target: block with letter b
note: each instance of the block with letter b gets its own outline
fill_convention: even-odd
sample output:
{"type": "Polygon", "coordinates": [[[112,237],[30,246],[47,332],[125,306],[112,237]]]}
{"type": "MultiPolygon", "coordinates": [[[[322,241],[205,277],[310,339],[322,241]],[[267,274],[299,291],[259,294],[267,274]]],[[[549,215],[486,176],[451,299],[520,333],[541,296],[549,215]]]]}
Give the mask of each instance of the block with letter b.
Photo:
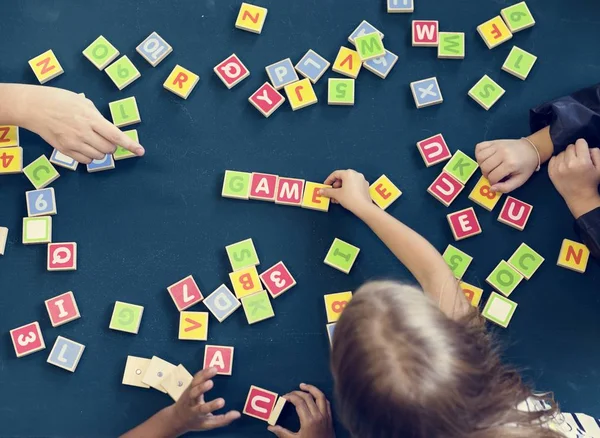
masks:
{"type": "Polygon", "coordinates": [[[209,295],[203,300],[204,304],[218,321],[222,322],[240,307],[241,303],[226,285],[222,285],[209,295]]]}
{"type": "Polygon", "coordinates": [[[253,294],[262,290],[262,286],[255,266],[252,266],[233,272],[229,274],[232,285],[237,298],[241,298],[251,294],[253,294]]]}
{"type": "Polygon", "coordinates": [[[167,288],[168,292],[177,308],[180,311],[185,310],[203,300],[203,296],[197,284],[192,275],[190,275],[175,283],[167,288]]]}
{"type": "Polygon", "coordinates": [[[81,317],[73,292],[70,291],[44,301],[52,326],[55,327],[65,324],[81,317]]]}
{"type": "Polygon", "coordinates": [[[212,367],[218,369],[217,374],[231,376],[232,372],[234,352],[234,347],[229,346],[207,345],[205,347],[203,370],[212,367]]]}

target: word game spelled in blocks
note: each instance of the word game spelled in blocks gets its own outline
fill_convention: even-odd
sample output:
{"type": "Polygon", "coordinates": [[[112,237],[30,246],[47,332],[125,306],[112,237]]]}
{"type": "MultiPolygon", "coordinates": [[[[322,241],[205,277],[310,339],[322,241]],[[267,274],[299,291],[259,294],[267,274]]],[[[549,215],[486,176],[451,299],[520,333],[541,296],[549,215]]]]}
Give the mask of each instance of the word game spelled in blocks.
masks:
{"type": "Polygon", "coordinates": [[[250,32],[260,34],[264,25],[268,11],[266,8],[246,3],[242,3],[235,23],[235,27],[250,32]]]}
{"type": "Polygon", "coordinates": [[[40,327],[38,322],[33,322],[11,330],[10,331],[10,335],[17,358],[19,358],[36,352],[46,348],[40,327]]]}
{"type": "Polygon", "coordinates": [[[356,37],[354,43],[356,47],[359,57],[363,62],[371,59],[380,57],[385,55],[385,49],[383,44],[381,35],[376,32],[356,37]]]}
{"type": "Polygon", "coordinates": [[[412,20],[412,47],[437,47],[439,43],[439,22],[435,20],[412,20]]]}
{"type": "Polygon", "coordinates": [[[518,271],[505,261],[503,259],[487,278],[486,282],[496,289],[499,292],[508,297],[516,288],[520,284],[524,277],[518,271]]]}
{"type": "Polygon", "coordinates": [[[383,39],[385,35],[364,19],[348,37],[348,41],[354,45],[355,45],[355,39],[361,36],[376,33],[383,39]]]}
{"type": "Polygon", "coordinates": [[[306,78],[307,78],[314,84],[320,79],[329,67],[330,63],[324,58],[314,51],[310,49],[295,66],[296,71],[306,78]]]}
{"type": "Polygon", "coordinates": [[[514,45],[502,66],[502,70],[517,77],[522,80],[525,80],[528,76],[537,60],[536,56],[514,45]]]}
{"type": "Polygon", "coordinates": [[[180,364],[164,377],[160,384],[166,391],[171,398],[176,402],[190,385],[193,380],[193,377],[182,364],[180,364]]]}
{"type": "Polygon", "coordinates": [[[12,174],[21,173],[23,170],[23,149],[20,147],[7,147],[0,149],[0,174],[12,174]]]}
{"type": "Polygon", "coordinates": [[[285,59],[272,64],[265,67],[266,72],[271,82],[276,90],[279,90],[290,84],[299,80],[297,73],[290,58],[285,59]]]}
{"type": "Polygon", "coordinates": [[[199,288],[192,275],[190,275],[175,283],[167,288],[168,292],[177,308],[180,311],[185,310],[203,300],[203,296],[199,288]]]}
{"type": "Polygon", "coordinates": [[[439,32],[438,57],[440,59],[464,59],[466,51],[465,48],[465,34],[462,32],[439,32]]]}
{"type": "Polygon", "coordinates": [[[226,285],[222,285],[209,295],[203,300],[204,304],[218,321],[222,322],[240,307],[241,304],[234,294],[229,289],[226,285]]]}
{"type": "Polygon", "coordinates": [[[124,55],[104,70],[120,91],[142,76],[130,59],[125,55],[124,55]]]}
{"type": "Polygon", "coordinates": [[[274,312],[268,295],[265,290],[242,297],[241,299],[242,305],[249,325],[274,317],[274,312]]]}
{"type": "Polygon", "coordinates": [[[333,323],[338,321],[344,309],[351,300],[352,298],[352,292],[340,292],[342,293],[337,293],[325,295],[324,298],[327,320],[328,323],[333,323]]]}
{"type": "Polygon", "coordinates": [[[305,181],[301,179],[279,177],[278,180],[275,202],[276,204],[301,207],[302,201],[305,181]]]}
{"type": "Polygon", "coordinates": [[[213,69],[216,75],[218,76],[228,89],[232,88],[250,75],[250,72],[235,53],[233,54],[216,66],[213,69]]]}
{"type": "Polygon", "coordinates": [[[257,270],[255,266],[252,266],[233,272],[229,274],[232,285],[236,296],[240,299],[244,297],[262,291],[262,285],[257,270]]]}
{"type": "Polygon", "coordinates": [[[79,164],[76,160],[62,153],[55,148],[50,157],[50,162],[55,165],[71,170],[75,171],[79,164]]]}
{"type": "Polygon", "coordinates": [[[473,259],[474,258],[465,253],[452,245],[448,245],[446,249],[443,254],[444,259],[452,271],[456,279],[460,280],[466,272],[473,259]]]}
{"type": "Polygon", "coordinates": [[[330,202],[330,198],[325,197],[320,195],[321,189],[327,188],[331,188],[331,186],[307,181],[305,187],[302,204],[303,208],[327,212],[329,208],[330,202]]]}
{"type": "Polygon", "coordinates": [[[122,384],[132,386],[144,388],[150,388],[150,386],[142,382],[143,377],[150,363],[150,359],[133,356],[127,356],[126,363],[122,380],[122,384]]]}
{"type": "Polygon", "coordinates": [[[511,39],[513,35],[503,20],[500,16],[497,16],[478,26],[477,25],[477,30],[484,41],[488,49],[492,49],[505,42],[511,39]]]}
{"type": "Polygon", "coordinates": [[[70,291],[44,301],[52,326],[57,327],[77,319],[81,317],[73,292],[70,291]]]}
{"type": "Polygon", "coordinates": [[[525,228],[533,209],[533,206],[508,195],[498,218],[498,221],[514,228],[518,230],[523,231],[525,228]]]}
{"type": "Polygon", "coordinates": [[[109,103],[109,108],[114,125],[120,128],[141,122],[141,119],[136,99],[134,96],[115,101],[109,103]]]}
{"type": "Polygon", "coordinates": [[[177,367],[173,364],[156,356],[153,356],[150,361],[142,378],[142,383],[162,392],[167,394],[167,391],[161,385],[162,380],[177,367]]]}
{"type": "Polygon", "coordinates": [[[0,128],[0,148],[9,147],[19,146],[19,127],[10,125],[2,125],[0,128]]]}
{"type": "Polygon", "coordinates": [[[355,99],[355,80],[348,78],[328,78],[328,105],[354,105],[355,99]]]}
{"type": "Polygon", "coordinates": [[[26,203],[27,205],[28,217],[33,217],[57,214],[57,209],[54,188],[45,188],[40,190],[28,191],[26,193],[26,203]]]}
{"type": "Polygon", "coordinates": [[[48,255],[47,264],[47,271],[73,271],[77,270],[77,243],[73,242],[67,242],[65,243],[49,243],[48,246],[47,257],[48,255]]]}
{"type": "Polygon", "coordinates": [[[524,1],[508,7],[501,10],[501,15],[512,33],[515,33],[535,25],[535,20],[526,3],[524,1]]]}
{"type": "MultiPolygon", "coordinates": [[[[131,158],[138,157],[134,153],[130,151],[119,145],[118,144],[114,153],[113,152],[113,157],[115,161],[131,158]]],[[[136,142],[139,142],[139,138],[137,130],[133,129],[134,130],[123,131],[123,133],[136,142]]]]}
{"type": "Polygon", "coordinates": [[[107,153],[104,158],[99,160],[94,158],[91,163],[86,165],[87,171],[89,173],[99,172],[104,171],[111,170],[115,169],[115,161],[113,155],[107,153]]]}
{"type": "Polygon", "coordinates": [[[491,321],[504,328],[507,328],[518,305],[518,304],[507,298],[499,294],[492,292],[482,312],[482,316],[491,321]]]}
{"type": "Polygon", "coordinates": [[[296,281],[295,280],[283,262],[282,260],[261,274],[260,273],[260,278],[269,293],[274,299],[290,289],[296,285],[296,281]]]}
{"type": "Polygon", "coordinates": [[[179,329],[178,340],[185,340],[206,341],[208,338],[208,312],[182,311],[180,315],[179,329]]]}
{"type": "Polygon", "coordinates": [[[24,245],[33,244],[39,244],[50,243],[52,240],[52,216],[40,216],[42,217],[23,218],[23,229],[22,242],[24,245]]]}
{"type": "Polygon", "coordinates": [[[335,238],[324,260],[325,264],[334,268],[344,273],[349,274],[359,254],[360,250],[359,248],[341,240],[342,239],[335,238]]]}
{"type": "Polygon", "coordinates": [[[233,270],[235,271],[252,266],[256,266],[260,264],[259,258],[252,239],[251,238],[229,245],[225,247],[227,254],[233,270]]]}
{"type": "Polygon", "coordinates": [[[228,346],[206,345],[205,348],[203,367],[205,369],[213,367],[217,369],[217,374],[231,376],[232,374],[234,351],[234,347],[228,346]]]}
{"type": "Polygon", "coordinates": [[[42,155],[27,166],[23,168],[23,172],[36,189],[41,189],[47,186],[57,179],[60,175],[45,155],[42,155]]]}
{"type": "Polygon", "coordinates": [[[398,187],[392,183],[390,179],[386,175],[382,175],[370,186],[369,190],[371,198],[376,205],[385,210],[403,194],[398,187]]]}
{"type": "Polygon", "coordinates": [[[267,118],[281,106],[286,99],[269,83],[265,82],[260,88],[249,97],[249,102],[260,112],[267,118]]]}
{"type": "Polygon", "coordinates": [[[468,198],[488,211],[492,211],[500,199],[503,193],[498,192],[494,192],[491,190],[491,186],[488,180],[482,175],[479,180],[473,189],[468,198]]]}
{"type": "Polygon", "coordinates": [[[442,134],[441,133],[417,142],[417,147],[421,155],[426,166],[429,167],[450,159],[452,155],[446,142],[442,134]]]}
{"type": "Polygon", "coordinates": [[[387,13],[410,13],[414,12],[414,0],[387,0],[387,13]]]}
{"type": "Polygon", "coordinates": [[[354,79],[358,77],[362,64],[359,56],[357,51],[350,49],[346,47],[342,46],[339,51],[333,65],[332,70],[335,72],[354,79]]]}
{"type": "Polygon", "coordinates": [[[459,284],[467,299],[473,307],[478,307],[483,293],[483,289],[476,287],[465,282],[460,282],[459,284]]]}
{"type": "Polygon", "coordinates": [[[326,325],[330,346],[334,345],[333,344],[333,340],[335,329],[337,323],[331,323],[326,325]]]}
{"type": "Polygon", "coordinates": [[[432,183],[427,190],[428,192],[446,207],[450,206],[464,188],[464,185],[446,171],[443,171],[432,183]]]}
{"type": "Polygon", "coordinates": [[[386,49],[384,56],[379,57],[371,59],[363,63],[364,68],[383,79],[385,79],[388,75],[398,60],[398,56],[386,49]]]}
{"type": "Polygon", "coordinates": [[[119,56],[120,52],[103,36],[101,35],[86,48],[82,53],[100,72],[119,56]]]}
{"type": "Polygon", "coordinates": [[[482,230],[475,212],[473,208],[471,207],[447,215],[447,219],[456,242],[482,233],[482,230]]]}
{"type": "Polygon", "coordinates": [[[284,89],[291,107],[293,111],[318,103],[318,99],[316,95],[309,79],[302,79],[302,80],[286,85],[284,89]]]}
{"type": "Polygon", "coordinates": [[[136,51],[151,65],[155,67],[170,54],[173,50],[171,46],[158,34],[156,32],[152,32],[149,36],[136,47],[136,51]]]}
{"type": "Polygon", "coordinates": [[[144,307],[142,306],[116,301],[114,307],[109,326],[110,329],[134,334],[138,333],[142,318],[144,309],[144,307]]]}
{"type": "Polygon", "coordinates": [[[411,81],[410,86],[416,106],[418,109],[442,103],[443,99],[436,76],[418,81],[412,82],[411,81]]]}
{"type": "Polygon", "coordinates": [[[195,87],[199,80],[199,76],[179,65],[176,65],[163,84],[164,88],[182,98],[186,100],[195,87]]]}
{"type": "Polygon", "coordinates": [[[487,111],[505,94],[505,90],[488,76],[485,75],[469,90],[468,95],[487,111]]]}
{"type": "Polygon", "coordinates": [[[543,257],[526,244],[523,242],[507,262],[529,281],[534,274],[545,260],[543,257]]]}
{"type": "Polygon", "coordinates": [[[85,348],[84,345],[61,336],[58,336],[47,360],[48,363],[71,372],[74,372],[77,367],[85,348]]]}
{"type": "Polygon", "coordinates": [[[221,196],[223,197],[237,199],[248,200],[250,192],[250,182],[252,174],[247,172],[242,172],[227,170],[225,172],[221,196]]]}
{"type": "Polygon", "coordinates": [[[251,386],[243,409],[244,414],[264,421],[268,421],[274,408],[279,395],[256,386],[251,386]]]}
{"type": "Polygon", "coordinates": [[[0,255],[4,255],[6,247],[6,245],[8,237],[8,228],[4,227],[0,227],[0,255]]]}
{"type": "Polygon", "coordinates": [[[444,171],[448,173],[464,185],[466,184],[479,167],[477,162],[458,149],[444,168],[444,171]]]}
{"type": "Polygon", "coordinates": [[[273,202],[275,201],[277,188],[278,176],[270,174],[260,173],[253,172],[251,177],[249,199],[273,202]]]}
{"type": "Polygon", "coordinates": [[[562,243],[557,263],[558,266],[580,273],[585,273],[589,259],[590,253],[589,249],[583,244],[565,238],[562,243]]]}
{"type": "Polygon", "coordinates": [[[43,84],[64,73],[64,71],[57,58],[52,50],[47,51],[28,61],[28,62],[40,84],[43,84]]]}

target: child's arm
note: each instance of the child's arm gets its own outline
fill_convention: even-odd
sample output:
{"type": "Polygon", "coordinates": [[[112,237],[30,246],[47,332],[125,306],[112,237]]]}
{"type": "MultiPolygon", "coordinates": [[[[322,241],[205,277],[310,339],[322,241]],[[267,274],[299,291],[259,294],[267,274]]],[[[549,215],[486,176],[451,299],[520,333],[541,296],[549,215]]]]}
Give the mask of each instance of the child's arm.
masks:
{"type": "Polygon", "coordinates": [[[369,185],[363,175],[351,170],[341,170],[332,173],[324,183],[331,184],[334,188],[322,190],[322,194],[333,199],[362,219],[408,269],[412,273],[423,289],[439,306],[442,311],[451,318],[458,319],[465,315],[472,309],[449,267],[436,249],[423,237],[372,203],[369,192],[369,185]]]}
{"type": "Polygon", "coordinates": [[[105,155],[113,153],[118,144],[140,156],[144,154],[144,149],[140,144],[132,140],[119,129],[103,117],[91,101],[80,95],[66,90],[51,87],[17,84],[0,84],[0,125],[16,125],[36,133],[56,149],[81,163],[88,164],[94,159],[103,159],[105,155]]]}
{"type": "Polygon", "coordinates": [[[190,385],[175,404],[163,409],[140,425],[121,436],[121,438],[175,438],[192,431],[206,431],[226,426],[240,417],[240,412],[232,411],[222,415],[212,415],[214,411],[225,407],[225,402],[222,397],[206,403],[203,395],[213,387],[212,378],[216,375],[217,371],[214,367],[198,372],[190,385]]]}

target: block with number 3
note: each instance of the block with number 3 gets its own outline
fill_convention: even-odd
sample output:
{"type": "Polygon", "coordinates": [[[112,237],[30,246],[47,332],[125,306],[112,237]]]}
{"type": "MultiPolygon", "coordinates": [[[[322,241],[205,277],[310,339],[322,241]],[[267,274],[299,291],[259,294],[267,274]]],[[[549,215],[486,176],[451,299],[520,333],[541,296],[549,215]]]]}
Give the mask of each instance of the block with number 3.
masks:
{"type": "Polygon", "coordinates": [[[273,298],[276,298],[296,285],[296,281],[295,280],[283,262],[282,260],[261,274],[260,273],[260,278],[268,291],[273,298]]]}
{"type": "Polygon", "coordinates": [[[190,275],[168,287],[167,289],[174,303],[179,311],[182,311],[198,303],[203,300],[203,296],[192,275],[190,275]]]}
{"type": "Polygon", "coordinates": [[[33,322],[23,326],[10,330],[10,335],[16,355],[19,358],[28,355],[46,348],[40,327],[38,322],[33,322]]]}

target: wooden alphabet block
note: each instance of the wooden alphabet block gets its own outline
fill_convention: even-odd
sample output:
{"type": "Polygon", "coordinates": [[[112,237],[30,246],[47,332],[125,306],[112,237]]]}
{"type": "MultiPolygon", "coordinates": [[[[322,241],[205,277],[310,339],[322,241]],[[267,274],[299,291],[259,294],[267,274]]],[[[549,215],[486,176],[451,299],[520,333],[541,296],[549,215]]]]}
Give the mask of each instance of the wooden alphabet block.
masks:
{"type": "Polygon", "coordinates": [[[218,76],[228,89],[232,88],[250,75],[250,72],[235,53],[233,54],[216,66],[213,69],[216,75],[218,76]]]}
{"type": "Polygon", "coordinates": [[[446,142],[442,134],[441,133],[417,142],[417,147],[427,167],[431,167],[432,166],[450,159],[452,155],[446,142]]]}
{"type": "Polygon", "coordinates": [[[491,321],[504,328],[507,328],[511,320],[518,305],[514,302],[494,292],[493,291],[482,312],[482,316],[491,321]]]}
{"type": "Polygon", "coordinates": [[[338,321],[343,311],[352,298],[352,292],[340,292],[342,293],[337,293],[325,295],[324,298],[327,320],[328,323],[332,323],[338,321]]]}
{"type": "Polygon", "coordinates": [[[252,266],[258,266],[260,263],[257,252],[254,246],[253,240],[250,238],[245,240],[226,246],[226,251],[233,270],[235,271],[252,266]]]}
{"type": "Polygon", "coordinates": [[[54,188],[44,188],[44,189],[29,191],[26,192],[26,200],[28,215],[28,217],[33,217],[57,214],[57,209],[54,188]]]}
{"type": "Polygon", "coordinates": [[[199,288],[192,275],[190,275],[175,283],[167,288],[168,292],[177,308],[180,312],[187,309],[203,300],[203,296],[199,288]]]}
{"type": "Polygon", "coordinates": [[[60,175],[45,155],[42,155],[24,168],[23,167],[23,172],[36,189],[41,189],[47,186],[57,179],[60,175]]]}
{"type": "Polygon", "coordinates": [[[158,34],[156,32],[152,32],[149,36],[136,47],[136,51],[153,67],[155,67],[170,54],[173,50],[171,46],[158,34]]]}
{"type": "Polygon", "coordinates": [[[368,35],[368,34],[377,33],[383,40],[384,34],[364,19],[350,35],[349,34],[348,41],[356,46],[355,39],[361,36],[368,35]]]}
{"type": "Polygon", "coordinates": [[[178,339],[183,340],[206,341],[208,338],[208,312],[181,311],[180,313],[179,332],[178,339]]]}
{"type": "Polygon", "coordinates": [[[23,149],[20,147],[4,147],[0,149],[0,175],[5,174],[11,174],[22,173],[23,169],[23,149]]]}
{"type": "Polygon", "coordinates": [[[76,170],[79,164],[76,160],[62,153],[56,149],[54,149],[50,157],[50,162],[55,165],[74,171],[76,170]]]}
{"type": "Polygon", "coordinates": [[[443,97],[436,77],[433,77],[421,80],[410,83],[411,92],[412,92],[415,104],[418,109],[443,103],[443,97]]]}
{"type": "Polygon", "coordinates": [[[304,77],[307,78],[314,84],[320,79],[329,67],[330,63],[324,58],[314,51],[310,49],[295,66],[295,70],[304,77]]]}
{"type": "Polygon", "coordinates": [[[77,319],[81,317],[73,292],[70,291],[44,301],[52,326],[57,327],[77,319]]]}
{"type": "Polygon", "coordinates": [[[141,119],[136,99],[134,96],[114,101],[109,103],[109,108],[114,125],[120,128],[141,122],[141,119]]]}
{"type": "Polygon", "coordinates": [[[503,20],[499,15],[482,24],[477,27],[478,32],[484,41],[488,49],[492,49],[505,42],[511,39],[513,35],[503,20]]]}
{"type": "Polygon", "coordinates": [[[387,13],[410,13],[414,12],[414,0],[387,0],[387,13]]]}
{"type": "Polygon", "coordinates": [[[163,84],[163,88],[164,88],[182,98],[187,99],[195,87],[199,80],[199,76],[196,74],[179,65],[176,65],[163,84]]]}
{"type": "Polygon", "coordinates": [[[85,348],[84,345],[61,336],[58,336],[47,360],[48,363],[71,372],[75,371],[85,348]]]}
{"type": "Polygon", "coordinates": [[[349,274],[358,256],[360,249],[357,247],[341,240],[342,239],[335,238],[325,258],[324,263],[344,273],[349,274]]]}
{"type": "Polygon", "coordinates": [[[204,304],[218,321],[222,322],[240,307],[241,304],[234,294],[229,289],[226,285],[222,285],[209,295],[203,300],[204,304]]]}
{"type": "Polygon", "coordinates": [[[385,210],[403,194],[398,187],[385,175],[381,175],[370,187],[370,195],[374,203],[384,210],[385,210]]]}
{"type": "Polygon", "coordinates": [[[12,147],[19,146],[19,127],[10,125],[0,125],[0,148],[8,147],[12,147]]]}
{"type": "Polygon", "coordinates": [[[239,29],[258,34],[261,33],[265,22],[268,11],[268,9],[247,3],[242,3],[234,26],[239,29]]]}
{"type": "Polygon", "coordinates": [[[355,80],[348,78],[328,78],[328,105],[354,105],[355,99],[355,80]]]}
{"type": "Polygon", "coordinates": [[[101,34],[97,39],[92,42],[82,53],[97,69],[101,71],[105,68],[119,56],[119,51],[104,37],[101,34]]]}
{"type": "Polygon", "coordinates": [[[151,361],[150,359],[133,356],[127,356],[126,363],[122,380],[122,384],[126,385],[139,387],[144,388],[150,388],[150,386],[142,382],[144,376],[151,361]]]}
{"type": "Polygon", "coordinates": [[[6,245],[8,237],[8,228],[6,227],[0,227],[0,255],[4,255],[5,253],[6,245]]]}
{"type": "Polygon", "coordinates": [[[436,20],[412,20],[412,47],[437,47],[439,43],[439,22],[436,20]]]}
{"type": "Polygon", "coordinates": [[[330,346],[331,348],[333,345],[333,341],[335,329],[337,323],[333,322],[335,323],[332,323],[326,324],[326,328],[328,335],[330,346]]]}
{"type": "Polygon", "coordinates": [[[331,186],[312,182],[306,181],[302,204],[302,208],[305,208],[314,210],[327,212],[329,208],[330,202],[330,198],[324,197],[319,194],[321,189],[326,188],[331,188],[331,186]]]}
{"type": "Polygon", "coordinates": [[[375,32],[356,37],[354,42],[361,61],[366,61],[370,59],[377,58],[385,55],[385,49],[383,44],[381,35],[379,33],[375,32]]]}
{"type": "Polygon", "coordinates": [[[104,171],[111,170],[115,169],[115,162],[114,158],[112,154],[106,154],[104,158],[99,160],[94,158],[91,163],[86,165],[87,172],[92,173],[104,171]]]}
{"type": "Polygon", "coordinates": [[[278,398],[277,394],[255,386],[251,386],[243,409],[244,414],[264,421],[268,421],[278,398]]]}
{"type": "Polygon", "coordinates": [[[277,422],[286,403],[286,399],[282,397],[279,397],[273,410],[268,420],[268,424],[272,426],[274,426],[277,422]]]}
{"type": "Polygon", "coordinates": [[[52,241],[52,216],[40,216],[42,217],[23,218],[23,230],[22,241],[23,245],[49,243],[52,241]]]}
{"type": "Polygon", "coordinates": [[[491,191],[491,186],[488,180],[483,176],[481,176],[475,187],[473,189],[468,198],[488,211],[492,211],[500,199],[503,194],[499,192],[495,192],[491,191]]]}
{"type": "Polygon", "coordinates": [[[10,336],[12,341],[16,356],[18,358],[37,352],[46,348],[41,330],[38,322],[33,322],[11,330],[10,331],[10,336]]]}
{"type": "Polygon", "coordinates": [[[242,172],[227,170],[225,172],[222,191],[222,197],[246,200],[249,200],[250,188],[250,182],[252,174],[247,172],[242,172]]]}
{"type": "Polygon", "coordinates": [[[585,245],[565,238],[562,243],[557,263],[558,266],[580,273],[585,273],[590,255],[590,251],[585,245]]]}
{"type": "Polygon", "coordinates": [[[507,262],[528,280],[531,278],[545,260],[543,257],[526,244],[523,242],[507,262]]]}
{"type": "Polygon", "coordinates": [[[507,196],[506,200],[500,213],[498,219],[498,221],[514,228],[518,230],[523,231],[528,221],[533,209],[533,206],[510,196],[507,196]]]}
{"type": "Polygon", "coordinates": [[[110,329],[134,334],[138,334],[142,318],[144,307],[142,306],[116,301],[114,307],[109,326],[110,329]]]}
{"type": "Polygon", "coordinates": [[[276,90],[279,90],[283,88],[287,85],[291,84],[299,80],[298,76],[290,58],[287,58],[265,67],[266,72],[271,82],[276,90]]]}
{"type": "Polygon", "coordinates": [[[501,10],[501,15],[511,32],[515,33],[535,25],[535,20],[526,3],[524,1],[505,8],[501,10]]]}
{"type": "Polygon", "coordinates": [[[332,70],[335,72],[354,79],[358,77],[362,64],[357,51],[342,46],[339,51],[333,65],[332,70]]]}
{"type": "Polygon", "coordinates": [[[167,394],[167,391],[161,385],[162,380],[177,367],[173,364],[156,356],[153,356],[150,361],[142,378],[142,383],[162,392],[167,394]]]}
{"type": "MultiPolygon", "coordinates": [[[[117,147],[113,154],[113,158],[115,161],[120,160],[138,157],[134,153],[130,151],[119,145],[117,147]]],[[[139,143],[139,138],[137,130],[134,129],[132,130],[123,131],[123,133],[133,140],[139,143]]]]}
{"type": "Polygon", "coordinates": [[[473,259],[474,258],[450,244],[446,249],[443,254],[444,259],[452,271],[456,279],[460,280],[466,272],[473,259]]]}
{"type": "Polygon", "coordinates": [[[48,245],[47,271],[73,271],[77,270],[77,242],[66,242],[64,243],[49,243],[48,245]]]}
{"type": "Polygon", "coordinates": [[[277,204],[301,207],[303,197],[305,180],[300,179],[281,177],[278,178],[276,197],[274,202],[277,204]]]}
{"type": "Polygon", "coordinates": [[[469,180],[479,167],[477,162],[458,149],[452,157],[449,162],[445,165],[444,170],[451,175],[462,184],[466,185],[469,180]]]}
{"type": "Polygon", "coordinates": [[[505,61],[501,69],[517,77],[522,80],[525,80],[528,76],[537,60],[536,56],[514,45],[505,61]]]}
{"type": "Polygon", "coordinates": [[[465,36],[464,32],[439,32],[438,59],[465,59],[465,36]]]}
{"type": "Polygon", "coordinates": [[[234,347],[230,346],[206,345],[204,357],[203,369],[205,369],[213,367],[217,369],[217,374],[222,375],[231,376],[232,372],[234,352],[234,347]]]}
{"type": "Polygon", "coordinates": [[[237,298],[242,298],[249,295],[262,291],[262,285],[255,266],[252,266],[233,272],[229,274],[232,285],[237,298]]]}
{"type": "Polygon", "coordinates": [[[487,111],[505,94],[505,90],[488,76],[485,75],[469,90],[468,95],[487,111]]]}
{"type": "Polygon", "coordinates": [[[276,298],[296,285],[296,281],[295,280],[283,262],[282,260],[260,275],[261,280],[274,300],[276,298]]]}
{"type": "Polygon", "coordinates": [[[441,202],[444,206],[448,207],[458,196],[465,186],[447,172],[443,171],[432,183],[427,190],[431,195],[441,202]]]}
{"type": "Polygon", "coordinates": [[[284,87],[285,92],[291,107],[293,111],[318,103],[318,99],[316,95],[309,79],[302,79],[302,80],[289,84],[284,87]]]}
{"type": "Polygon", "coordinates": [[[174,401],[177,402],[181,396],[193,381],[193,377],[182,364],[181,363],[163,378],[160,384],[174,401]]]}
{"type": "Polygon", "coordinates": [[[472,207],[447,215],[447,218],[454,237],[456,241],[462,240],[482,233],[482,230],[475,213],[474,209],[472,207]]]}
{"type": "Polygon", "coordinates": [[[275,315],[267,292],[263,290],[243,297],[241,299],[242,305],[249,325],[274,317],[275,315]]]}
{"type": "Polygon", "coordinates": [[[465,295],[467,299],[473,307],[478,307],[483,293],[483,289],[482,289],[461,281],[459,284],[465,295]]]}
{"type": "Polygon", "coordinates": [[[40,84],[43,84],[64,73],[64,71],[52,49],[47,51],[28,61],[28,62],[40,84]]]}
{"type": "Polygon", "coordinates": [[[485,281],[508,298],[512,293],[524,278],[521,274],[504,260],[502,260],[485,281]]]}
{"type": "Polygon", "coordinates": [[[398,60],[398,56],[386,49],[385,51],[385,55],[383,56],[371,59],[363,63],[364,68],[383,79],[385,79],[389,74],[398,60]]]}
{"type": "Polygon", "coordinates": [[[275,200],[277,188],[278,176],[270,174],[253,172],[251,177],[249,199],[274,202],[275,200]]]}
{"type": "Polygon", "coordinates": [[[125,55],[124,55],[104,70],[120,91],[132,83],[140,77],[141,77],[141,73],[137,69],[130,59],[125,55]]]}
{"type": "Polygon", "coordinates": [[[267,118],[281,106],[286,99],[271,85],[266,81],[258,90],[249,97],[249,102],[260,112],[267,118]]]}

